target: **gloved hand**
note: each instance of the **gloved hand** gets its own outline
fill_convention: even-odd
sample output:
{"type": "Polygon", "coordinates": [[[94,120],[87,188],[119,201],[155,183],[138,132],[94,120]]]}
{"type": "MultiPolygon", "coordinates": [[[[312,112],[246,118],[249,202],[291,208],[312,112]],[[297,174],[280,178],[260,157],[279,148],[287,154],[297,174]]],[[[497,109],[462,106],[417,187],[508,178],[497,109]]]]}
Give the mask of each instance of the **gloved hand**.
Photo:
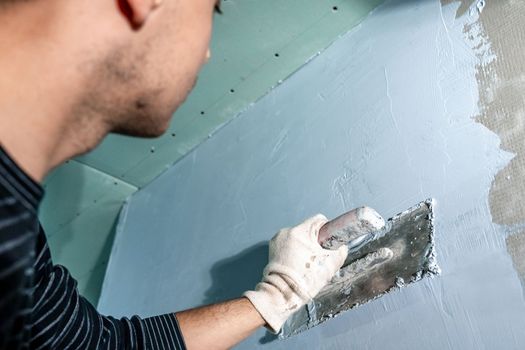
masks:
{"type": "Polygon", "coordinates": [[[269,250],[269,262],[264,270],[262,281],[256,286],[255,291],[248,291],[243,294],[249,299],[267,323],[267,327],[276,334],[289,316],[312,299],[328,283],[343,264],[347,256],[347,247],[343,246],[336,250],[326,250],[319,245],[318,239],[319,230],[327,221],[326,217],[319,214],[307,220],[296,227],[283,229],[270,241],[269,250]]]}

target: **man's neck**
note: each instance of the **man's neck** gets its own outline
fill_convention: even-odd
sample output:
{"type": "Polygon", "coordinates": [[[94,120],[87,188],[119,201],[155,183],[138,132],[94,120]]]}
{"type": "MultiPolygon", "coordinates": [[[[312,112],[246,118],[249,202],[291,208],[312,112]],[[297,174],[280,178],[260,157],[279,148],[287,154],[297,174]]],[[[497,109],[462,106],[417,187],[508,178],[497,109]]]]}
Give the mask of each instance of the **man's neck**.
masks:
{"type": "Polygon", "coordinates": [[[8,75],[0,69],[0,143],[24,171],[37,182],[41,182],[51,170],[71,158],[87,152],[92,149],[109,133],[110,129],[97,115],[92,115],[74,109],[74,102],[70,105],[67,101],[75,101],[75,97],[65,95],[62,99],[49,97],[58,95],[53,93],[52,88],[38,87],[38,76],[24,78],[22,73],[16,83],[4,84],[8,75]],[[38,93],[41,88],[48,93],[38,93]]]}
{"type": "Polygon", "coordinates": [[[42,182],[46,175],[54,168],[73,157],[87,152],[97,145],[108,132],[105,128],[92,123],[86,127],[82,122],[73,122],[66,119],[61,119],[48,114],[41,114],[37,111],[22,113],[8,113],[1,102],[0,104],[0,144],[26,173],[37,182],[42,182]]]}
{"type": "Polygon", "coordinates": [[[23,20],[12,18],[13,14],[1,12],[0,22],[4,24],[0,30],[0,105],[0,143],[24,171],[36,181],[41,182],[52,169],[70,158],[88,151],[97,145],[109,131],[109,126],[104,124],[100,116],[81,113],[75,107],[81,94],[82,80],[79,67],[72,55],[68,55],[60,48],[67,47],[71,40],[69,34],[49,23],[60,23],[60,21],[50,21],[48,11],[28,6],[26,11],[15,12],[25,17],[23,20]],[[42,23],[37,31],[31,23],[42,23]]]}

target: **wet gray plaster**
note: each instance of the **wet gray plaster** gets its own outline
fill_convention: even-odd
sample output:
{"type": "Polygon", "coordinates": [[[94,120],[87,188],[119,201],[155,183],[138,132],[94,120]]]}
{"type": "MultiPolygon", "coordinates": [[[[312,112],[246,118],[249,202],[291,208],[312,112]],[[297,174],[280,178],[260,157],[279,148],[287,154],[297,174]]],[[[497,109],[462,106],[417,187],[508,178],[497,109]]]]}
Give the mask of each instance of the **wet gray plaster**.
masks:
{"type": "Polygon", "coordinates": [[[281,227],[292,225],[320,211],[331,217],[366,203],[388,217],[428,197],[436,198],[436,236],[438,259],[443,272],[440,278],[426,280],[346,313],[299,336],[280,342],[260,331],[237,348],[242,349],[521,349],[525,343],[525,304],[518,279],[506,247],[506,234],[501,227],[492,223],[488,195],[495,174],[506,166],[513,156],[499,148],[500,139],[473,118],[480,112],[476,65],[492,58],[488,43],[478,44],[483,32],[469,37],[463,28],[479,19],[475,10],[455,19],[459,4],[454,3],[441,7],[439,0],[411,2],[393,0],[376,9],[358,28],[346,35],[144,189],[132,197],[123,212],[98,309],[115,316],[135,314],[146,316],[173,311],[237,296],[255,284],[266,261],[267,240],[281,227]]]}

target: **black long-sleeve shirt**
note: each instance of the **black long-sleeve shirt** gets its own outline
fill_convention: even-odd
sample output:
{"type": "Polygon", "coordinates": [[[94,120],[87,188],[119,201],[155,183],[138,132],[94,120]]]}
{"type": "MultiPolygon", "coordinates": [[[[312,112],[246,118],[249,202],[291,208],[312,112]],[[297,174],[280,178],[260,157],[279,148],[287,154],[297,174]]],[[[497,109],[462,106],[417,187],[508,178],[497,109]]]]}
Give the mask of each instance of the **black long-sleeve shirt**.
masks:
{"type": "Polygon", "coordinates": [[[136,317],[117,319],[100,315],[92,305],[78,293],[77,284],[65,267],[53,264],[45,235],[38,221],[37,214],[38,207],[43,195],[43,189],[21,170],[0,146],[0,349],[123,349],[185,349],[183,339],[175,315],[169,314],[143,319],[136,317]]]}

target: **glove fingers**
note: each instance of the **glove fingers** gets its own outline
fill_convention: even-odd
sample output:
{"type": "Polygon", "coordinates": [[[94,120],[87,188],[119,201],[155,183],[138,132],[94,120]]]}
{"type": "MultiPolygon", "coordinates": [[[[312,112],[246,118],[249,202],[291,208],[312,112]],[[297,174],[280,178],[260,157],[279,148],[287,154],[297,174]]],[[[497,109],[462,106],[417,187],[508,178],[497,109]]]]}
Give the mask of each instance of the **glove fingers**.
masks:
{"type": "Polygon", "coordinates": [[[335,251],[336,253],[337,258],[333,260],[335,260],[337,267],[338,265],[337,270],[341,268],[346,260],[346,259],[348,255],[348,248],[346,245],[340,247],[335,251]]]}
{"type": "Polygon", "coordinates": [[[321,214],[318,214],[308,219],[301,225],[299,226],[305,226],[309,235],[309,239],[313,244],[313,242],[318,243],[318,240],[319,232],[321,228],[328,220],[325,216],[321,214]]]}
{"type": "Polygon", "coordinates": [[[336,250],[331,251],[321,248],[326,253],[324,261],[327,271],[327,282],[336,274],[338,270],[340,270],[346,260],[348,253],[348,249],[346,246],[342,246],[336,250]]]}

